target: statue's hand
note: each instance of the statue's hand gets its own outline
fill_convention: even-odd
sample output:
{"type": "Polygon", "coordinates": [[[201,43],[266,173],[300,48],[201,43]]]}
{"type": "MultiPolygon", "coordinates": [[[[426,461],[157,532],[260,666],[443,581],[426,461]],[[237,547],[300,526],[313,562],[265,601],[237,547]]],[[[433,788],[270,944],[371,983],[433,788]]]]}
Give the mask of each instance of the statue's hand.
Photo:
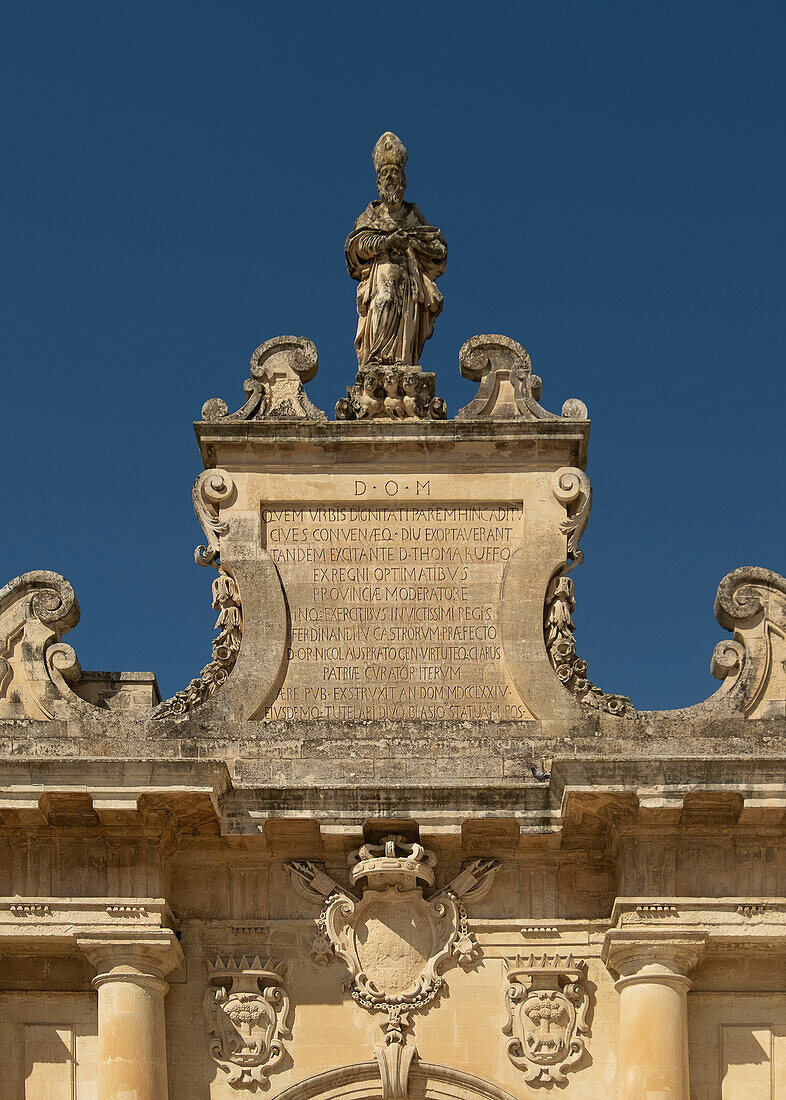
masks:
{"type": "Polygon", "coordinates": [[[387,240],[388,246],[393,249],[399,251],[405,251],[408,246],[408,235],[404,230],[398,229],[391,233],[387,240]]]}

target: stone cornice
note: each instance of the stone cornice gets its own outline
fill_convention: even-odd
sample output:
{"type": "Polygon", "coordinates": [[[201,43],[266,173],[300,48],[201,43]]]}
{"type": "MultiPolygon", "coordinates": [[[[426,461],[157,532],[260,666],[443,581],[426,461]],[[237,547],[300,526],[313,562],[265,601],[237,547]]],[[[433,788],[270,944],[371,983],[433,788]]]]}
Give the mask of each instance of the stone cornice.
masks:
{"type": "Polygon", "coordinates": [[[474,453],[478,466],[484,469],[534,469],[565,465],[586,468],[590,422],[561,419],[510,423],[439,421],[387,424],[383,422],[309,422],[243,421],[195,422],[194,426],[204,466],[226,465],[235,470],[273,470],[279,468],[290,474],[300,467],[324,465],[334,472],[343,462],[353,467],[360,461],[391,463],[391,445],[395,445],[396,466],[428,463],[428,470],[455,469],[456,461],[471,461],[474,453]]]}

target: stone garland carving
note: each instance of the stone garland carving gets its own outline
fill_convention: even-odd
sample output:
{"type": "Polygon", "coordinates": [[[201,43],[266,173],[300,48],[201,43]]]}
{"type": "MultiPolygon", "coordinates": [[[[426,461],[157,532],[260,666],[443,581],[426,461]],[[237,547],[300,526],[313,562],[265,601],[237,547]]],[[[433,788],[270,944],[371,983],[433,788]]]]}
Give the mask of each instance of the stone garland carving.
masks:
{"type": "Polygon", "coordinates": [[[283,1040],[291,1035],[288,1023],[290,1004],[288,996],[283,987],[286,969],[284,964],[270,959],[263,963],[257,956],[252,959],[229,957],[225,959],[220,958],[208,963],[209,986],[204,998],[209,1055],[227,1075],[231,1086],[254,1088],[268,1085],[267,1077],[281,1062],[286,1052],[283,1040]]]}
{"type": "Polygon", "coordinates": [[[589,1035],[588,1018],[590,1002],[586,984],[586,963],[574,960],[573,956],[530,956],[527,960],[519,956],[506,962],[508,985],[505,995],[508,1018],[502,1030],[508,1036],[507,1053],[513,1065],[524,1071],[524,1082],[537,1084],[562,1083],[566,1081],[565,1072],[580,1060],[585,1050],[584,1036],[589,1035]]]}
{"type": "Polygon", "coordinates": [[[572,613],[575,607],[574,583],[570,577],[562,575],[552,579],[547,593],[545,623],[545,642],[550,659],[559,679],[581,703],[598,710],[621,717],[632,718],[636,713],[628,697],[604,692],[587,678],[588,663],[576,654],[572,613]]]}
{"type": "Polygon", "coordinates": [[[415,1048],[407,1047],[405,1035],[411,1024],[411,1014],[434,1003],[444,983],[443,971],[452,963],[471,964],[480,954],[462,901],[485,897],[499,863],[493,860],[476,860],[444,888],[426,899],[423,890],[434,885],[435,855],[418,843],[410,843],[401,835],[385,836],[379,844],[366,844],[350,856],[351,883],[361,888],[360,898],[354,891],[341,886],[312,863],[295,860],[287,864],[297,891],[312,900],[325,900],[312,947],[312,958],[323,964],[334,954],[344,961],[350,973],[345,987],[353,998],[366,1011],[384,1013],[384,1043],[374,1048],[382,1079],[384,1100],[406,1097],[407,1079],[415,1048]]]}
{"type": "Polygon", "coordinates": [[[364,420],[387,419],[396,421],[411,420],[444,420],[447,416],[447,409],[444,400],[435,396],[435,374],[428,372],[422,372],[417,367],[402,365],[390,365],[385,367],[369,364],[358,369],[355,385],[347,388],[347,397],[336,402],[335,413],[337,420],[364,420]]]}
{"type": "Polygon", "coordinates": [[[199,677],[192,680],[188,686],[160,704],[153,712],[153,719],[159,719],[180,716],[197,707],[213,695],[225,683],[234,667],[241,644],[243,625],[240,597],[236,581],[223,567],[219,567],[219,575],[213,580],[212,591],[213,597],[212,606],[219,611],[215,626],[218,632],[212,644],[212,659],[202,670],[199,677]]]}
{"type": "Polygon", "coordinates": [[[551,662],[559,679],[582,704],[619,717],[632,718],[636,713],[629,697],[605,692],[592,683],[587,677],[588,663],[577,655],[574,635],[575,627],[572,616],[576,604],[574,582],[566,573],[582,561],[584,556],[579,544],[588,524],[592,502],[591,484],[585,473],[577,468],[564,467],[556,471],[552,479],[552,489],[556,498],[567,510],[568,516],[560,525],[560,530],[567,536],[566,555],[572,562],[550,580],[546,595],[544,625],[545,644],[551,662]]]}
{"type": "Polygon", "coordinates": [[[266,341],[255,350],[250,361],[250,377],[242,385],[247,399],[241,408],[230,414],[226,402],[220,398],[210,398],[202,407],[202,419],[207,422],[261,420],[284,421],[326,421],[325,414],[313,405],[304,390],[304,384],[312,380],[318,370],[318,354],[313,342],[304,337],[280,336],[266,341]]]}

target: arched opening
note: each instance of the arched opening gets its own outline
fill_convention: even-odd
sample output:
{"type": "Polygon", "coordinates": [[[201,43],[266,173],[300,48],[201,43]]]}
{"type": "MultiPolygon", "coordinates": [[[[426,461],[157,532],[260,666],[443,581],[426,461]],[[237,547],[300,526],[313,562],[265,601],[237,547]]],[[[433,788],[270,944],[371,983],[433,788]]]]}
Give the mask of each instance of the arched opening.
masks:
{"type": "MultiPolygon", "coordinates": [[[[320,1073],[288,1087],[275,1100],[394,1100],[383,1096],[383,1087],[378,1064],[374,1061],[346,1066],[320,1073]]],[[[517,1100],[504,1090],[470,1073],[444,1066],[415,1060],[412,1065],[409,1076],[408,1097],[412,1100],[517,1100]]]]}

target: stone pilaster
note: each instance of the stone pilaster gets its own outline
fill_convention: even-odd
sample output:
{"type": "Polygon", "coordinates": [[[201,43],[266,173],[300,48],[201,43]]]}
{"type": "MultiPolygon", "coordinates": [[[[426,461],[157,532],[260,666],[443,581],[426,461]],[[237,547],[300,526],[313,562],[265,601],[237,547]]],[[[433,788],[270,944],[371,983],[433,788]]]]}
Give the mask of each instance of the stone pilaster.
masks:
{"type": "Polygon", "coordinates": [[[620,996],[619,1100],[640,1100],[644,1097],[657,1096],[659,1100],[690,1100],[688,1051],[687,994],[691,984],[688,974],[698,960],[706,937],[697,930],[683,931],[676,929],[651,933],[612,929],[607,935],[603,949],[604,962],[617,980],[615,986],[620,996]]]}
{"type": "Polygon", "coordinates": [[[78,945],[98,972],[92,982],[98,992],[98,1027],[99,1049],[98,1100],[168,1100],[164,998],[169,987],[164,977],[183,961],[178,941],[169,929],[152,933],[107,935],[79,938],[78,945]]]}

